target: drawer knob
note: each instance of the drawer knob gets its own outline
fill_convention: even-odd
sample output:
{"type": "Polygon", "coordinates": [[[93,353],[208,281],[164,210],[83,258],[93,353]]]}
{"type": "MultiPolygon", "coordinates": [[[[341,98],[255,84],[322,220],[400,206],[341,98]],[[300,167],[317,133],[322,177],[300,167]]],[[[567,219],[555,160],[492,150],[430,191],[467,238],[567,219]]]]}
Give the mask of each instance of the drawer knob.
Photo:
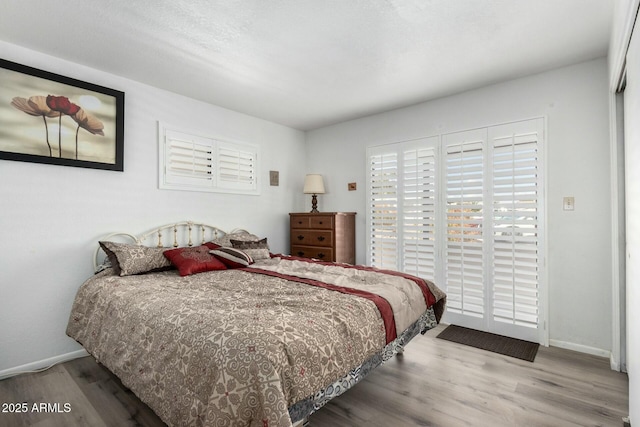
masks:
{"type": "Polygon", "coordinates": [[[304,252],[303,251],[299,251],[298,250],[297,255],[301,257],[304,256],[304,252]]]}
{"type": "Polygon", "coordinates": [[[317,256],[319,259],[323,259],[325,256],[325,254],[320,252],[320,253],[317,254],[317,256]]]}
{"type": "Polygon", "coordinates": [[[318,236],[317,239],[321,242],[325,240],[325,237],[323,236],[318,236]]]}
{"type": "Polygon", "coordinates": [[[304,238],[304,236],[302,235],[298,235],[297,238],[299,240],[303,240],[304,238]]]}

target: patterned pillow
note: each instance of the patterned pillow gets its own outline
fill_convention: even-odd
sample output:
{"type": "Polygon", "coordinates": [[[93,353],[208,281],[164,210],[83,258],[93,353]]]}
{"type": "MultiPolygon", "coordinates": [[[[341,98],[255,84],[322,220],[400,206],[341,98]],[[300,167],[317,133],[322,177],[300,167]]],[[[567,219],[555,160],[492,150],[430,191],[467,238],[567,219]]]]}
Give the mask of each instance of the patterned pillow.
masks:
{"type": "Polygon", "coordinates": [[[185,276],[197,273],[216,270],[222,270],[226,269],[226,265],[217,259],[209,253],[210,248],[205,245],[195,247],[189,247],[173,249],[165,251],[164,255],[173,265],[177,267],[181,276],[185,276]]]}
{"type": "Polygon", "coordinates": [[[242,251],[234,248],[228,247],[221,247],[209,252],[229,268],[239,268],[246,267],[253,264],[253,259],[249,255],[242,251]]]}
{"type": "MultiPolygon", "coordinates": [[[[96,265],[95,269],[94,274],[97,274],[107,269],[112,268],[115,274],[119,274],[119,271],[117,272],[115,271],[116,269],[113,265],[108,255],[106,255],[106,251],[105,249],[101,247],[105,253],[106,256],[103,258],[102,262],[96,265]]],[[[119,269],[119,265],[118,268],[119,269]]]]}
{"type": "Polygon", "coordinates": [[[246,231],[238,231],[238,232],[227,234],[219,238],[212,240],[210,243],[216,244],[222,247],[232,247],[232,244],[230,242],[231,239],[242,241],[248,241],[259,240],[259,237],[250,233],[246,231]]]}
{"type": "Polygon", "coordinates": [[[116,274],[124,276],[139,274],[156,271],[171,269],[172,265],[163,255],[167,248],[148,247],[137,245],[120,243],[105,241],[99,241],[100,246],[107,255],[116,274]]]}
{"type": "Polygon", "coordinates": [[[267,238],[264,238],[260,240],[243,241],[241,240],[230,239],[230,244],[231,242],[233,248],[241,250],[251,256],[253,260],[268,259],[270,258],[269,247],[268,248],[267,238]]]}

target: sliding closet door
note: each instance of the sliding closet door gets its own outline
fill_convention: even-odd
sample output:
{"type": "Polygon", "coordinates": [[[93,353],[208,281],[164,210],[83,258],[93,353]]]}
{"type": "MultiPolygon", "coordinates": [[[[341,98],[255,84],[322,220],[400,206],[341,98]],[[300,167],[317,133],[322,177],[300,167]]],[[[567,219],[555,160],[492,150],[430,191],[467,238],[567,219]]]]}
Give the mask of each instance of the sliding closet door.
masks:
{"type": "Polygon", "coordinates": [[[630,419],[634,426],[640,425],[640,407],[637,403],[640,399],[640,310],[640,246],[640,98],[640,34],[637,24],[629,46],[626,59],[627,71],[627,83],[624,96],[625,180],[626,231],[626,270],[627,354],[627,370],[629,374],[629,387],[630,419]]]}

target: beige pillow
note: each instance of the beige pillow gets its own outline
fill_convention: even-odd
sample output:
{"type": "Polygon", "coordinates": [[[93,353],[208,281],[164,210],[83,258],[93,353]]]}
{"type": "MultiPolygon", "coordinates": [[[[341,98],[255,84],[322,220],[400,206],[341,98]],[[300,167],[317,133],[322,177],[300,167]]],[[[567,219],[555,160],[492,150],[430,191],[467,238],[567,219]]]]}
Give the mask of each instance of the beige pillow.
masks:
{"type": "Polygon", "coordinates": [[[164,251],[168,250],[168,248],[147,247],[139,245],[128,244],[105,241],[100,241],[99,244],[107,255],[116,273],[121,276],[125,276],[145,273],[153,271],[167,270],[173,268],[172,264],[164,255],[164,251]]]}

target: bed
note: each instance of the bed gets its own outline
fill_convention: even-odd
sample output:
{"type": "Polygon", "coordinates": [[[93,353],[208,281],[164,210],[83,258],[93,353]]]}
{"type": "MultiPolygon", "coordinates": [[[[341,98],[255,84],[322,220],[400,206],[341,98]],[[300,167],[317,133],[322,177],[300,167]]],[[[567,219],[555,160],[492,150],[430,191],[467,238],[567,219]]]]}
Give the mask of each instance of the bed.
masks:
{"type": "Polygon", "coordinates": [[[352,387],[372,370],[402,350],[413,337],[435,326],[443,313],[446,296],[433,283],[413,276],[369,267],[330,263],[270,253],[266,240],[241,229],[226,233],[216,227],[188,221],[155,228],[139,236],[119,232],[102,239],[93,261],[98,272],[79,287],[70,316],[66,334],[78,342],[171,426],[259,426],[264,427],[300,425],[331,399],[352,387]]]}

